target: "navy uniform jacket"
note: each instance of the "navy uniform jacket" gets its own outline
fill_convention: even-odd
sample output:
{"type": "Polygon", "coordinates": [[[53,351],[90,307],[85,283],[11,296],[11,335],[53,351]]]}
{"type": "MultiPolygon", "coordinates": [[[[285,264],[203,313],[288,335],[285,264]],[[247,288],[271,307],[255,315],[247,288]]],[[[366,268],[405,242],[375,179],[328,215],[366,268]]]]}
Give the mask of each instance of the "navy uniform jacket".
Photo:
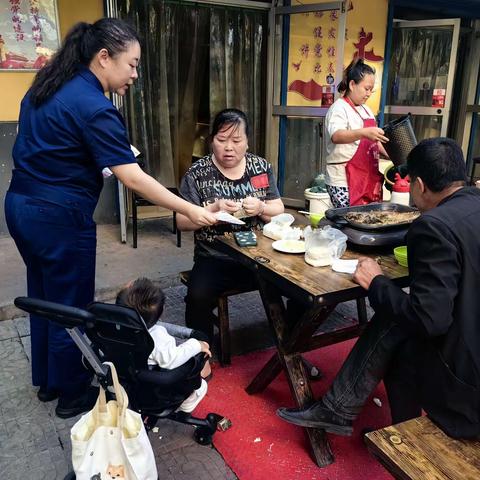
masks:
{"type": "Polygon", "coordinates": [[[480,435],[480,196],[480,189],[464,187],[445,199],[435,208],[425,213],[411,225],[407,237],[409,270],[411,278],[410,294],[404,293],[383,276],[379,276],[374,279],[369,290],[369,299],[374,310],[391,318],[402,328],[423,342],[417,363],[419,378],[419,392],[423,407],[432,419],[453,437],[471,437],[480,435]]]}
{"type": "MultiPolygon", "coordinates": [[[[27,267],[28,296],[83,308],[94,299],[96,231],[92,216],[103,184],[102,168],[136,162],[130,148],[122,118],[110,100],[106,98],[99,80],[87,67],[81,67],[77,75],[65,84],[49,99],[37,107],[32,106],[29,92],[22,101],[18,134],[13,150],[14,168],[11,185],[6,197],[5,209],[8,228],[27,267]]],[[[90,373],[82,367],[81,353],[65,330],[36,315],[31,315],[32,364],[32,383],[43,388],[59,390],[63,398],[77,398],[84,393],[86,384],[90,383],[90,373]]]]}
{"type": "Polygon", "coordinates": [[[102,169],[106,167],[135,162],[129,143],[123,119],[112,103],[104,94],[102,85],[93,73],[86,67],[81,67],[78,74],[63,86],[49,99],[37,108],[33,107],[28,92],[22,101],[18,135],[13,149],[14,169],[10,190],[63,205],[69,204],[89,215],[93,214],[103,183],[102,169]]]}

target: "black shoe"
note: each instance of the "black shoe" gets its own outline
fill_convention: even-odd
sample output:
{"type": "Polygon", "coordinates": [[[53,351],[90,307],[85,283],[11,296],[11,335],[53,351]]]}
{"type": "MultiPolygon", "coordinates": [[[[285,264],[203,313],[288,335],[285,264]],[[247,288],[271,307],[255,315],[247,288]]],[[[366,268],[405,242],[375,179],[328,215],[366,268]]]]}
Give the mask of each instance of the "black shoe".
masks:
{"type": "Polygon", "coordinates": [[[316,402],[311,406],[303,410],[299,409],[281,408],[277,410],[277,415],[284,420],[293,424],[304,427],[324,429],[327,432],[345,436],[349,436],[353,433],[352,421],[344,419],[328,409],[320,402],[316,402]]]}
{"type": "Polygon", "coordinates": [[[49,402],[54,400],[58,398],[60,393],[56,390],[52,389],[52,390],[42,387],[41,386],[37,393],[37,395],[38,399],[42,402],[49,402]]]}
{"type": "Polygon", "coordinates": [[[64,397],[60,396],[55,412],[58,417],[64,419],[74,417],[80,414],[91,410],[95,404],[98,397],[99,390],[98,387],[89,387],[87,391],[78,397],[73,399],[68,399],[64,397]]]}

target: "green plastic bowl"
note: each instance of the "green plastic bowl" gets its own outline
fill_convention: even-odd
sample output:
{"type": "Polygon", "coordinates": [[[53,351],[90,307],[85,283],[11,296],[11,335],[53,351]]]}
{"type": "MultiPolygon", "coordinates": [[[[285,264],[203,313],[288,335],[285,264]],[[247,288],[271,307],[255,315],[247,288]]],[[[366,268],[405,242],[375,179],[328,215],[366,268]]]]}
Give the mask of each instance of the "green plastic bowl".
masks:
{"type": "Polygon", "coordinates": [[[408,267],[407,254],[407,246],[401,246],[394,248],[394,255],[397,261],[401,266],[408,267]]]}
{"type": "Polygon", "coordinates": [[[310,213],[309,216],[311,226],[314,228],[318,227],[318,225],[321,219],[324,218],[324,213],[310,213]]]}

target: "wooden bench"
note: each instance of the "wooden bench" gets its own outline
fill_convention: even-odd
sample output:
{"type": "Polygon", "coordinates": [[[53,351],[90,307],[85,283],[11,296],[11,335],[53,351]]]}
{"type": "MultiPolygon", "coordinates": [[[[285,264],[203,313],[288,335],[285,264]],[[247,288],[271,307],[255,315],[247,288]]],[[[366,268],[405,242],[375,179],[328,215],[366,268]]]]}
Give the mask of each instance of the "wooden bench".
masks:
{"type": "MultiPolygon", "coordinates": [[[[219,331],[219,347],[218,358],[221,365],[226,365],[231,363],[231,351],[230,346],[231,344],[229,322],[228,297],[252,291],[251,289],[239,289],[237,288],[228,290],[222,293],[218,298],[217,306],[216,325],[219,331]]],[[[180,279],[182,283],[188,287],[188,282],[191,271],[184,271],[180,273],[180,279]]]]}
{"type": "Polygon", "coordinates": [[[407,480],[480,480],[480,441],[468,440],[456,440],[449,437],[433,424],[428,417],[420,417],[402,423],[371,432],[366,435],[366,443],[369,450],[396,479],[407,480]]]}

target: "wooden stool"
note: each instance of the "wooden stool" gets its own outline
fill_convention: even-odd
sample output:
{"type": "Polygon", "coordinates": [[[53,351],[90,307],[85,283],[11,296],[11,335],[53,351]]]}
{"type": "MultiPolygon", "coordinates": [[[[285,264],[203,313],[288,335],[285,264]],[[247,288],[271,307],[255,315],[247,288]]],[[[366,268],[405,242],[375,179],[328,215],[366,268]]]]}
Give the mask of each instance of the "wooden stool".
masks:
{"type": "Polygon", "coordinates": [[[456,440],[449,437],[433,424],[428,417],[421,417],[375,431],[366,434],[366,443],[369,450],[377,459],[396,479],[409,480],[431,479],[436,480],[469,480],[480,479],[480,441],[468,440],[456,440]]]}
{"type": "MultiPolygon", "coordinates": [[[[223,366],[231,363],[230,334],[229,322],[228,303],[228,297],[252,291],[251,289],[242,289],[234,288],[224,292],[218,297],[217,308],[216,325],[219,331],[219,339],[220,337],[218,357],[220,364],[223,366]]],[[[180,279],[182,283],[188,287],[188,282],[191,271],[185,271],[180,273],[180,279]]]]}

